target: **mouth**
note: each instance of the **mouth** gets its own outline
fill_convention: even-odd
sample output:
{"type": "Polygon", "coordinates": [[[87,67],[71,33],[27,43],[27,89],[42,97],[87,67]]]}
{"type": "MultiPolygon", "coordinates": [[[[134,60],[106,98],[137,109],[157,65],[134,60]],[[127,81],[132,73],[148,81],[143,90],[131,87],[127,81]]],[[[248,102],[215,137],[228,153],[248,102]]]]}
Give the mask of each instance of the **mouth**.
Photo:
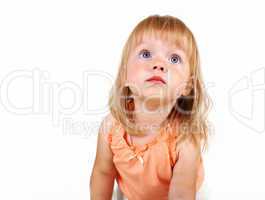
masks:
{"type": "Polygon", "coordinates": [[[166,84],[165,80],[161,77],[159,76],[153,76],[145,81],[150,82],[163,84],[166,84]]]}

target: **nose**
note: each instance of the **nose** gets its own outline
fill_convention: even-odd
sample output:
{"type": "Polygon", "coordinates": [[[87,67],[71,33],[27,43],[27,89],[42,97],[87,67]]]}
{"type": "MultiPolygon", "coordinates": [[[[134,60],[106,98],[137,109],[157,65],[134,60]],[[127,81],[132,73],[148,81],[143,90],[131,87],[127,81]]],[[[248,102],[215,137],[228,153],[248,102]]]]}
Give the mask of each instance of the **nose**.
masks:
{"type": "Polygon", "coordinates": [[[155,65],[154,67],[153,65],[153,70],[157,70],[157,69],[162,71],[163,72],[167,72],[167,69],[164,67],[155,65]]]}

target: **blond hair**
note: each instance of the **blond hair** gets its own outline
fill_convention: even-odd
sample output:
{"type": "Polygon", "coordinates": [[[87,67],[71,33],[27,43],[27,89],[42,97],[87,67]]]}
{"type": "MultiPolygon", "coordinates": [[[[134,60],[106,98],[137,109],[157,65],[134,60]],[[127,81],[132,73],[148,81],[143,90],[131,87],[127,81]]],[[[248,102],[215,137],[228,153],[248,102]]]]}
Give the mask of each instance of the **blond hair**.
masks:
{"type": "Polygon", "coordinates": [[[203,147],[204,150],[208,145],[208,140],[209,130],[207,122],[207,113],[211,104],[211,100],[203,86],[203,80],[201,72],[199,56],[197,45],[194,37],[192,33],[186,25],[182,21],[175,17],[167,15],[163,16],[157,15],[151,15],[139,22],[129,36],[123,48],[122,55],[116,79],[114,84],[111,89],[108,103],[112,116],[124,127],[126,132],[132,135],[142,135],[141,129],[139,129],[134,122],[134,102],[130,88],[125,85],[126,80],[127,64],[130,53],[135,45],[137,45],[145,34],[150,34],[168,41],[182,49],[183,49],[187,56],[190,68],[189,90],[189,94],[184,96],[182,95],[177,99],[175,104],[167,117],[161,125],[160,131],[178,131],[178,144],[186,139],[191,139],[191,141],[199,147],[203,147]],[[180,122],[178,127],[176,122],[180,122]]]}

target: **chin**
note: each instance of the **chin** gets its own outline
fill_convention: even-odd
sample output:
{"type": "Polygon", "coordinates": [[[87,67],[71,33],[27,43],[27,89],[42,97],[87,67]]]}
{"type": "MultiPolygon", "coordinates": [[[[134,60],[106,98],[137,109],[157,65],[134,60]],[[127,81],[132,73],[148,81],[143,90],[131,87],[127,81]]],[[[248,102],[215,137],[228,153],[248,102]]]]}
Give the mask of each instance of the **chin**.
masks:
{"type": "Polygon", "coordinates": [[[164,99],[169,97],[169,95],[167,95],[167,90],[165,88],[157,87],[151,87],[147,88],[146,87],[143,91],[142,89],[142,96],[148,98],[155,97],[159,98],[157,97],[164,99]]]}

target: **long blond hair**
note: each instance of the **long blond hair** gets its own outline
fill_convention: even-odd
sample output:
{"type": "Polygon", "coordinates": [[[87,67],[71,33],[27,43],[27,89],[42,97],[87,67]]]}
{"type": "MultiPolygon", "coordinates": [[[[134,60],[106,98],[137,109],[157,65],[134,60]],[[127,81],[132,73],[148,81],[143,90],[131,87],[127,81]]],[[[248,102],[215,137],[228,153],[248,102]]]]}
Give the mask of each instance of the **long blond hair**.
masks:
{"type": "Polygon", "coordinates": [[[209,128],[207,122],[207,115],[212,102],[205,89],[203,86],[203,80],[201,72],[199,56],[197,45],[194,37],[192,33],[186,25],[182,21],[175,17],[167,15],[163,16],[157,15],[151,15],[139,22],[129,36],[123,48],[121,60],[115,82],[110,92],[108,104],[112,115],[118,122],[122,124],[126,132],[132,135],[142,135],[141,129],[136,126],[134,122],[134,100],[130,88],[125,85],[126,80],[127,64],[130,53],[133,48],[141,39],[144,34],[153,34],[170,42],[176,45],[184,50],[187,56],[190,68],[189,94],[184,96],[182,94],[176,101],[167,118],[163,122],[159,131],[178,131],[178,144],[186,139],[191,139],[191,141],[199,147],[207,148],[208,144],[209,128]]]}

